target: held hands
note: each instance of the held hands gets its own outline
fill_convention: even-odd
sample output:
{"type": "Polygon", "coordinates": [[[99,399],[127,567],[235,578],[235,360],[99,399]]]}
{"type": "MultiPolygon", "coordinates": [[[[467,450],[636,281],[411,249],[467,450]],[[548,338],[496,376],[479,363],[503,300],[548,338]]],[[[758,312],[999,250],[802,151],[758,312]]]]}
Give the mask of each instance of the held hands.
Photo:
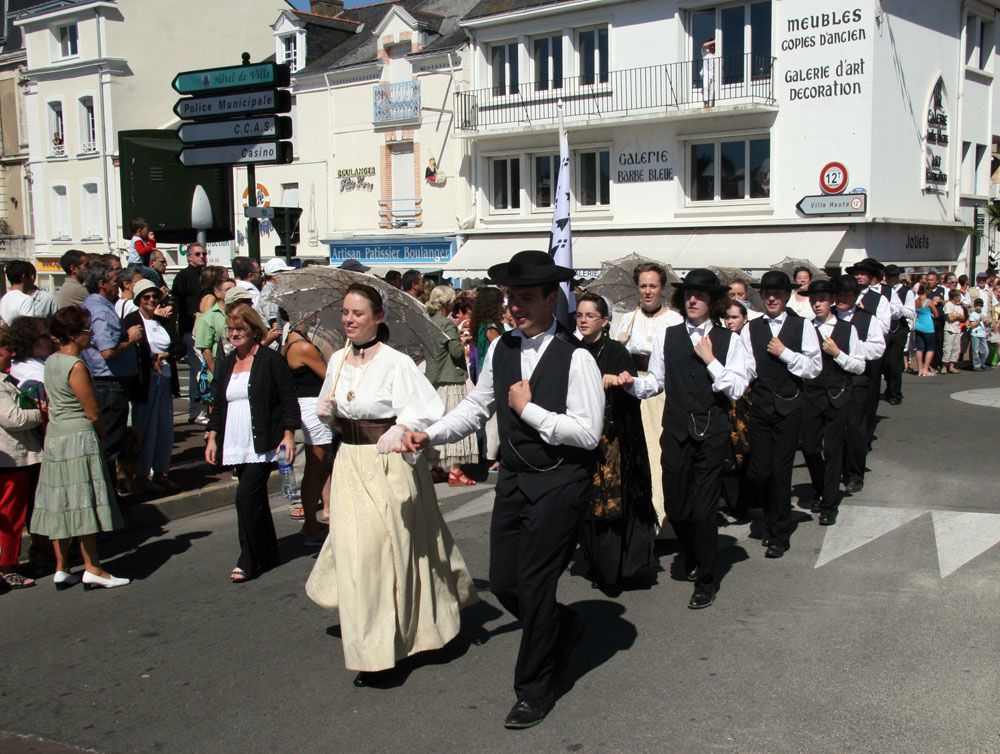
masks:
{"type": "Polygon", "coordinates": [[[780,357],[786,348],[782,341],[777,337],[772,337],[767,346],[767,352],[773,356],[780,357]]]}
{"type": "Polygon", "coordinates": [[[376,444],[377,451],[382,454],[386,454],[394,452],[405,452],[404,444],[405,428],[399,425],[394,425],[387,430],[378,440],[376,444]]]}
{"type": "Polygon", "coordinates": [[[426,432],[406,431],[403,436],[403,447],[405,452],[417,452],[429,446],[429,436],[426,432]]]}
{"type": "Polygon", "coordinates": [[[634,384],[634,377],[629,371],[622,371],[615,379],[614,386],[619,387],[626,388],[634,384]]]}
{"type": "Polygon", "coordinates": [[[527,405],[531,402],[532,396],[530,386],[527,380],[522,380],[510,386],[508,397],[508,403],[512,410],[519,416],[527,405]]]}
{"type": "Polygon", "coordinates": [[[702,361],[706,366],[715,360],[710,339],[707,337],[702,337],[694,348],[694,352],[702,361]]]}
{"type": "Polygon", "coordinates": [[[824,337],[822,344],[822,348],[823,352],[832,357],[837,357],[842,351],[832,338],[828,337],[824,337]]]}
{"type": "Polygon", "coordinates": [[[603,386],[605,390],[616,387],[618,386],[619,378],[618,376],[610,374],[602,374],[603,382],[603,386]]]}
{"type": "Polygon", "coordinates": [[[332,424],[334,420],[336,412],[336,399],[320,397],[317,401],[315,410],[318,418],[326,424],[332,424]]]}

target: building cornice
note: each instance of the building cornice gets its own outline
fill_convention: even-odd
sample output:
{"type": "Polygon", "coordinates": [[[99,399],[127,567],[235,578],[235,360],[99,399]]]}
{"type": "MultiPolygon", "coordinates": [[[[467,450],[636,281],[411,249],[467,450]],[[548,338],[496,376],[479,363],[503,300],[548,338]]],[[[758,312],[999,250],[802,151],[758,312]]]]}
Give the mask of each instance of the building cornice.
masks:
{"type": "Polygon", "coordinates": [[[484,28],[503,25],[515,22],[556,15],[561,15],[587,9],[612,5],[620,4],[623,0],[574,0],[568,2],[508,11],[482,17],[461,20],[458,25],[462,28],[472,29],[484,28]]]}
{"type": "Polygon", "coordinates": [[[94,0],[94,2],[85,3],[54,9],[50,11],[40,11],[15,20],[13,25],[26,28],[30,26],[47,24],[54,20],[82,16],[88,11],[100,8],[111,9],[117,9],[117,3],[106,0],[94,0]]]}
{"type": "Polygon", "coordinates": [[[130,70],[126,59],[120,58],[103,57],[63,64],[36,68],[26,70],[24,76],[28,81],[40,81],[55,80],[72,76],[107,72],[113,75],[126,75],[130,70]]]}

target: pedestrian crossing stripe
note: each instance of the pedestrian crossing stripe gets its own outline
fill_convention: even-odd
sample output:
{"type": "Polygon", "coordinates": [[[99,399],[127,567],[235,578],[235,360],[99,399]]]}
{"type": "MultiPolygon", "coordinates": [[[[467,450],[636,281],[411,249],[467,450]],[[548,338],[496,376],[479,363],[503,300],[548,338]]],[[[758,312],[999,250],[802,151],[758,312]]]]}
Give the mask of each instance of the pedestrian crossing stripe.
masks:
{"type": "Polygon", "coordinates": [[[943,579],[1000,542],[1000,515],[993,514],[932,511],[940,574],[943,579]]]}

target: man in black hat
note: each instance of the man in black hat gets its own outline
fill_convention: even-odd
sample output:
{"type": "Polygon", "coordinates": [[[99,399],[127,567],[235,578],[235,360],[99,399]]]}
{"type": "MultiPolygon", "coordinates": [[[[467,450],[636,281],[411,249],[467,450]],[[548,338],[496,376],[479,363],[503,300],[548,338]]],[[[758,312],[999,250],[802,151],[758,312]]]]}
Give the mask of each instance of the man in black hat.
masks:
{"type": "Polygon", "coordinates": [[[911,289],[900,282],[901,269],[893,263],[885,267],[883,289],[888,288],[891,313],[891,324],[883,366],[883,376],[885,380],[884,399],[891,405],[899,405],[902,401],[902,377],[905,351],[911,327],[910,322],[916,319],[915,294],[911,289]]]}
{"type": "Polygon", "coordinates": [[[780,558],[788,548],[791,528],[791,481],[794,456],[799,439],[803,404],[802,381],[818,376],[822,369],[820,345],[815,329],[808,321],[786,308],[791,293],[796,287],[785,272],[773,270],[763,274],[760,283],[752,284],[760,290],[765,316],[748,322],[740,336],[748,352],[751,372],[756,378],[751,390],[750,456],[747,479],[755,489],[766,512],[767,532],[762,539],[768,558],[780,558]]]}
{"type": "Polygon", "coordinates": [[[496,410],[502,453],[491,526],[490,582],[493,595],[522,623],[522,635],[515,673],[517,701],[504,722],[507,728],[528,728],[540,722],[553,707],[552,681],[583,629],[574,612],[556,602],[557,581],[571,559],[589,501],[597,447],[602,431],[605,396],[600,372],[593,358],[571,334],[559,327],[554,316],[560,281],[570,280],[573,270],[556,265],[544,251],[521,251],[507,263],[491,266],[488,276],[499,284],[509,286],[509,307],[517,328],[492,342],[476,386],[460,405],[423,433],[408,432],[403,441],[409,451],[455,441],[480,429],[496,410]]]}
{"type": "Polygon", "coordinates": [[[802,447],[814,493],[811,510],[819,515],[819,524],[826,526],[835,524],[842,495],[840,485],[843,468],[843,455],[846,419],[852,390],[852,376],[863,373],[866,363],[858,333],[851,324],[836,317],[834,286],[830,281],[811,281],[808,291],[814,315],[812,322],[820,339],[822,351],[822,371],[817,377],[803,381],[802,447]]]}
{"type": "Polygon", "coordinates": [[[725,313],[727,289],[709,269],[694,269],[673,290],[672,308],[685,314],[684,322],[666,328],[664,339],[652,348],[647,376],[634,378],[627,370],[618,376],[618,383],[638,398],[645,399],[665,391],[669,397],[662,415],[661,451],[663,486],[667,517],[679,541],[684,575],[696,585],[688,606],[694,610],[712,605],[715,597],[718,538],[718,503],[721,492],[721,468],[731,437],[730,402],[741,397],[749,384],[746,350],[737,335],[719,324],[725,313]]]}
{"type": "MultiPolygon", "coordinates": [[[[876,260],[867,258],[848,268],[847,274],[852,275],[858,284],[859,290],[856,305],[873,316],[882,334],[883,338],[887,343],[892,324],[892,308],[890,304],[888,287],[881,285],[880,280],[885,266],[876,260]]],[[[884,359],[884,355],[870,363],[870,373],[872,377],[869,381],[865,412],[866,446],[870,448],[874,435],[884,359]]]]}
{"type": "Polygon", "coordinates": [[[875,371],[874,364],[879,363],[885,351],[885,340],[877,321],[870,313],[857,306],[859,287],[855,278],[850,275],[841,275],[834,278],[833,283],[838,318],[851,323],[857,331],[866,358],[866,366],[862,374],[853,376],[845,436],[845,450],[844,475],[847,491],[851,493],[859,492],[863,488],[869,442],[867,415],[871,381],[880,381],[880,373],[875,371]]]}

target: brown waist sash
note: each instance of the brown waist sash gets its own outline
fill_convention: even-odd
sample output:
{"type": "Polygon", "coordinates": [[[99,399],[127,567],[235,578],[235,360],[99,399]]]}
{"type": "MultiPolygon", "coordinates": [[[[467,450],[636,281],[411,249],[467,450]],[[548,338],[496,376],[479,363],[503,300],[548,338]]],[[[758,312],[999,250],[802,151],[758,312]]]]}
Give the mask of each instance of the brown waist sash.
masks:
{"type": "Polygon", "coordinates": [[[342,418],[338,418],[337,423],[340,434],[341,442],[348,445],[372,445],[389,429],[396,424],[397,418],[393,418],[366,420],[354,420],[342,418]]]}

